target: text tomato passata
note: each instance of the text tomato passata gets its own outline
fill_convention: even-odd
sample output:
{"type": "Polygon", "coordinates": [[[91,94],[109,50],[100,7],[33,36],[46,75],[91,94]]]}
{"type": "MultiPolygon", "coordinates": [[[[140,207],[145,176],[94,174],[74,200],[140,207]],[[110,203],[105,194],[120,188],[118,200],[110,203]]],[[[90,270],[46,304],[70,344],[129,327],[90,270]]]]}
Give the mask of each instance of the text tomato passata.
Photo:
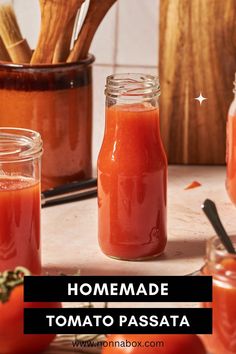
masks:
{"type": "Polygon", "coordinates": [[[103,348],[102,354],[206,354],[206,351],[200,339],[195,335],[110,335],[107,339],[107,346],[103,348]]]}

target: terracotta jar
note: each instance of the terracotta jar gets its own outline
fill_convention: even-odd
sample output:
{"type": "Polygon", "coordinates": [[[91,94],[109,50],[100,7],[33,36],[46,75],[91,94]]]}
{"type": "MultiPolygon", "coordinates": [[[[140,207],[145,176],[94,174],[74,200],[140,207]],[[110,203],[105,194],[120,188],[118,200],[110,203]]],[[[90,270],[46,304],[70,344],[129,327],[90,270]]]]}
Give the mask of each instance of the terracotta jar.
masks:
{"type": "Polygon", "coordinates": [[[8,126],[36,130],[41,134],[44,144],[44,153],[42,163],[42,186],[43,190],[76,180],[90,178],[92,173],[91,152],[92,120],[92,65],[94,58],[91,54],[87,59],[78,63],[53,65],[44,65],[38,66],[7,64],[0,64],[0,127],[8,126]]]}

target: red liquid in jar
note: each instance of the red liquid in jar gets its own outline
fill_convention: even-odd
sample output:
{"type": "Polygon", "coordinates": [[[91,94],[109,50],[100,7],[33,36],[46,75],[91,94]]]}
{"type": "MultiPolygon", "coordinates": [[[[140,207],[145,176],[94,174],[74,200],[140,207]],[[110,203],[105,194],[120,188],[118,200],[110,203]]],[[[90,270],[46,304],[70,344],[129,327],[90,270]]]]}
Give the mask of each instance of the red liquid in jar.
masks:
{"type": "Polygon", "coordinates": [[[106,129],[103,143],[98,160],[98,195],[99,217],[99,240],[100,246],[104,253],[115,258],[132,260],[153,257],[163,252],[166,244],[166,195],[167,173],[167,160],[162,144],[159,131],[159,110],[143,104],[113,105],[106,110],[106,129]]]}
{"type": "MultiPolygon", "coordinates": [[[[213,275],[213,303],[204,303],[202,307],[209,308],[213,307],[213,335],[204,335],[203,339],[208,349],[211,354],[236,354],[236,259],[230,258],[225,258],[219,265],[222,269],[213,275]]],[[[207,274],[209,273],[206,269],[203,273],[207,274]]]]}
{"type": "Polygon", "coordinates": [[[25,178],[1,178],[0,181],[0,272],[6,270],[13,269],[18,266],[22,266],[27,268],[34,274],[39,274],[41,271],[40,246],[40,185],[32,180],[25,178]]]}

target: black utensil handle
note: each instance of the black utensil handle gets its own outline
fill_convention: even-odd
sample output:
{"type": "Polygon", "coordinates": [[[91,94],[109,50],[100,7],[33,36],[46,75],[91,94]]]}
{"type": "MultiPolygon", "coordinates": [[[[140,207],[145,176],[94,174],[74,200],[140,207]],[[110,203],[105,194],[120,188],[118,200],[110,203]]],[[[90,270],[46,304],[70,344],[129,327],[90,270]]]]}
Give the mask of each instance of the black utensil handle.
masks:
{"type": "Polygon", "coordinates": [[[92,187],[96,187],[97,185],[97,179],[95,178],[91,178],[93,179],[90,179],[82,181],[77,181],[65,184],[48,190],[42,192],[42,196],[46,198],[55,196],[66,193],[71,192],[76,190],[80,191],[78,190],[86,189],[92,187]]]}
{"type": "Polygon", "coordinates": [[[73,194],[65,196],[61,195],[56,198],[43,201],[42,205],[40,206],[43,208],[45,208],[53,206],[60,205],[77,201],[80,201],[96,197],[97,195],[97,190],[95,189],[90,189],[92,190],[75,192],[73,194]]]}
{"type": "Polygon", "coordinates": [[[226,249],[229,253],[235,254],[236,252],[232,243],[222,224],[218,214],[217,209],[215,204],[212,200],[208,199],[206,199],[202,206],[202,208],[205,214],[208,218],[212,225],[215,231],[219,237],[222,243],[226,249]]]}

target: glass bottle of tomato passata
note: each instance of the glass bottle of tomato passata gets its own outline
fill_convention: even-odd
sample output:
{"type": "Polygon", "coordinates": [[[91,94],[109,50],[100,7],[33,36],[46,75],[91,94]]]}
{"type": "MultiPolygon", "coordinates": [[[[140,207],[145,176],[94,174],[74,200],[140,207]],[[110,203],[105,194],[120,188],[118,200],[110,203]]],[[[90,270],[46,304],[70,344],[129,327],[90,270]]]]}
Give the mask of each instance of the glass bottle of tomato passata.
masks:
{"type": "Polygon", "coordinates": [[[227,121],[227,132],[226,153],[227,175],[226,183],[226,187],[229,195],[233,203],[236,205],[236,76],[235,74],[234,88],[233,93],[234,91],[234,99],[229,109],[227,121]]]}
{"type": "MultiPolygon", "coordinates": [[[[213,335],[206,335],[202,336],[210,354],[236,354],[236,271],[236,256],[226,252],[217,236],[215,237],[209,241],[208,240],[206,263],[201,272],[204,275],[212,275],[213,279],[213,303],[203,303],[202,306],[206,308],[213,308],[213,335]]],[[[235,247],[236,245],[236,236],[232,236],[232,241],[235,247]]]]}
{"type": "Polygon", "coordinates": [[[99,221],[98,234],[100,247],[105,254],[116,259],[131,260],[141,260],[155,257],[161,254],[165,247],[167,239],[166,232],[166,200],[167,178],[167,160],[160,136],[158,99],[160,94],[159,80],[156,76],[136,74],[121,74],[108,76],[106,87],[106,124],[104,137],[98,160],[98,215],[99,221]]]}

